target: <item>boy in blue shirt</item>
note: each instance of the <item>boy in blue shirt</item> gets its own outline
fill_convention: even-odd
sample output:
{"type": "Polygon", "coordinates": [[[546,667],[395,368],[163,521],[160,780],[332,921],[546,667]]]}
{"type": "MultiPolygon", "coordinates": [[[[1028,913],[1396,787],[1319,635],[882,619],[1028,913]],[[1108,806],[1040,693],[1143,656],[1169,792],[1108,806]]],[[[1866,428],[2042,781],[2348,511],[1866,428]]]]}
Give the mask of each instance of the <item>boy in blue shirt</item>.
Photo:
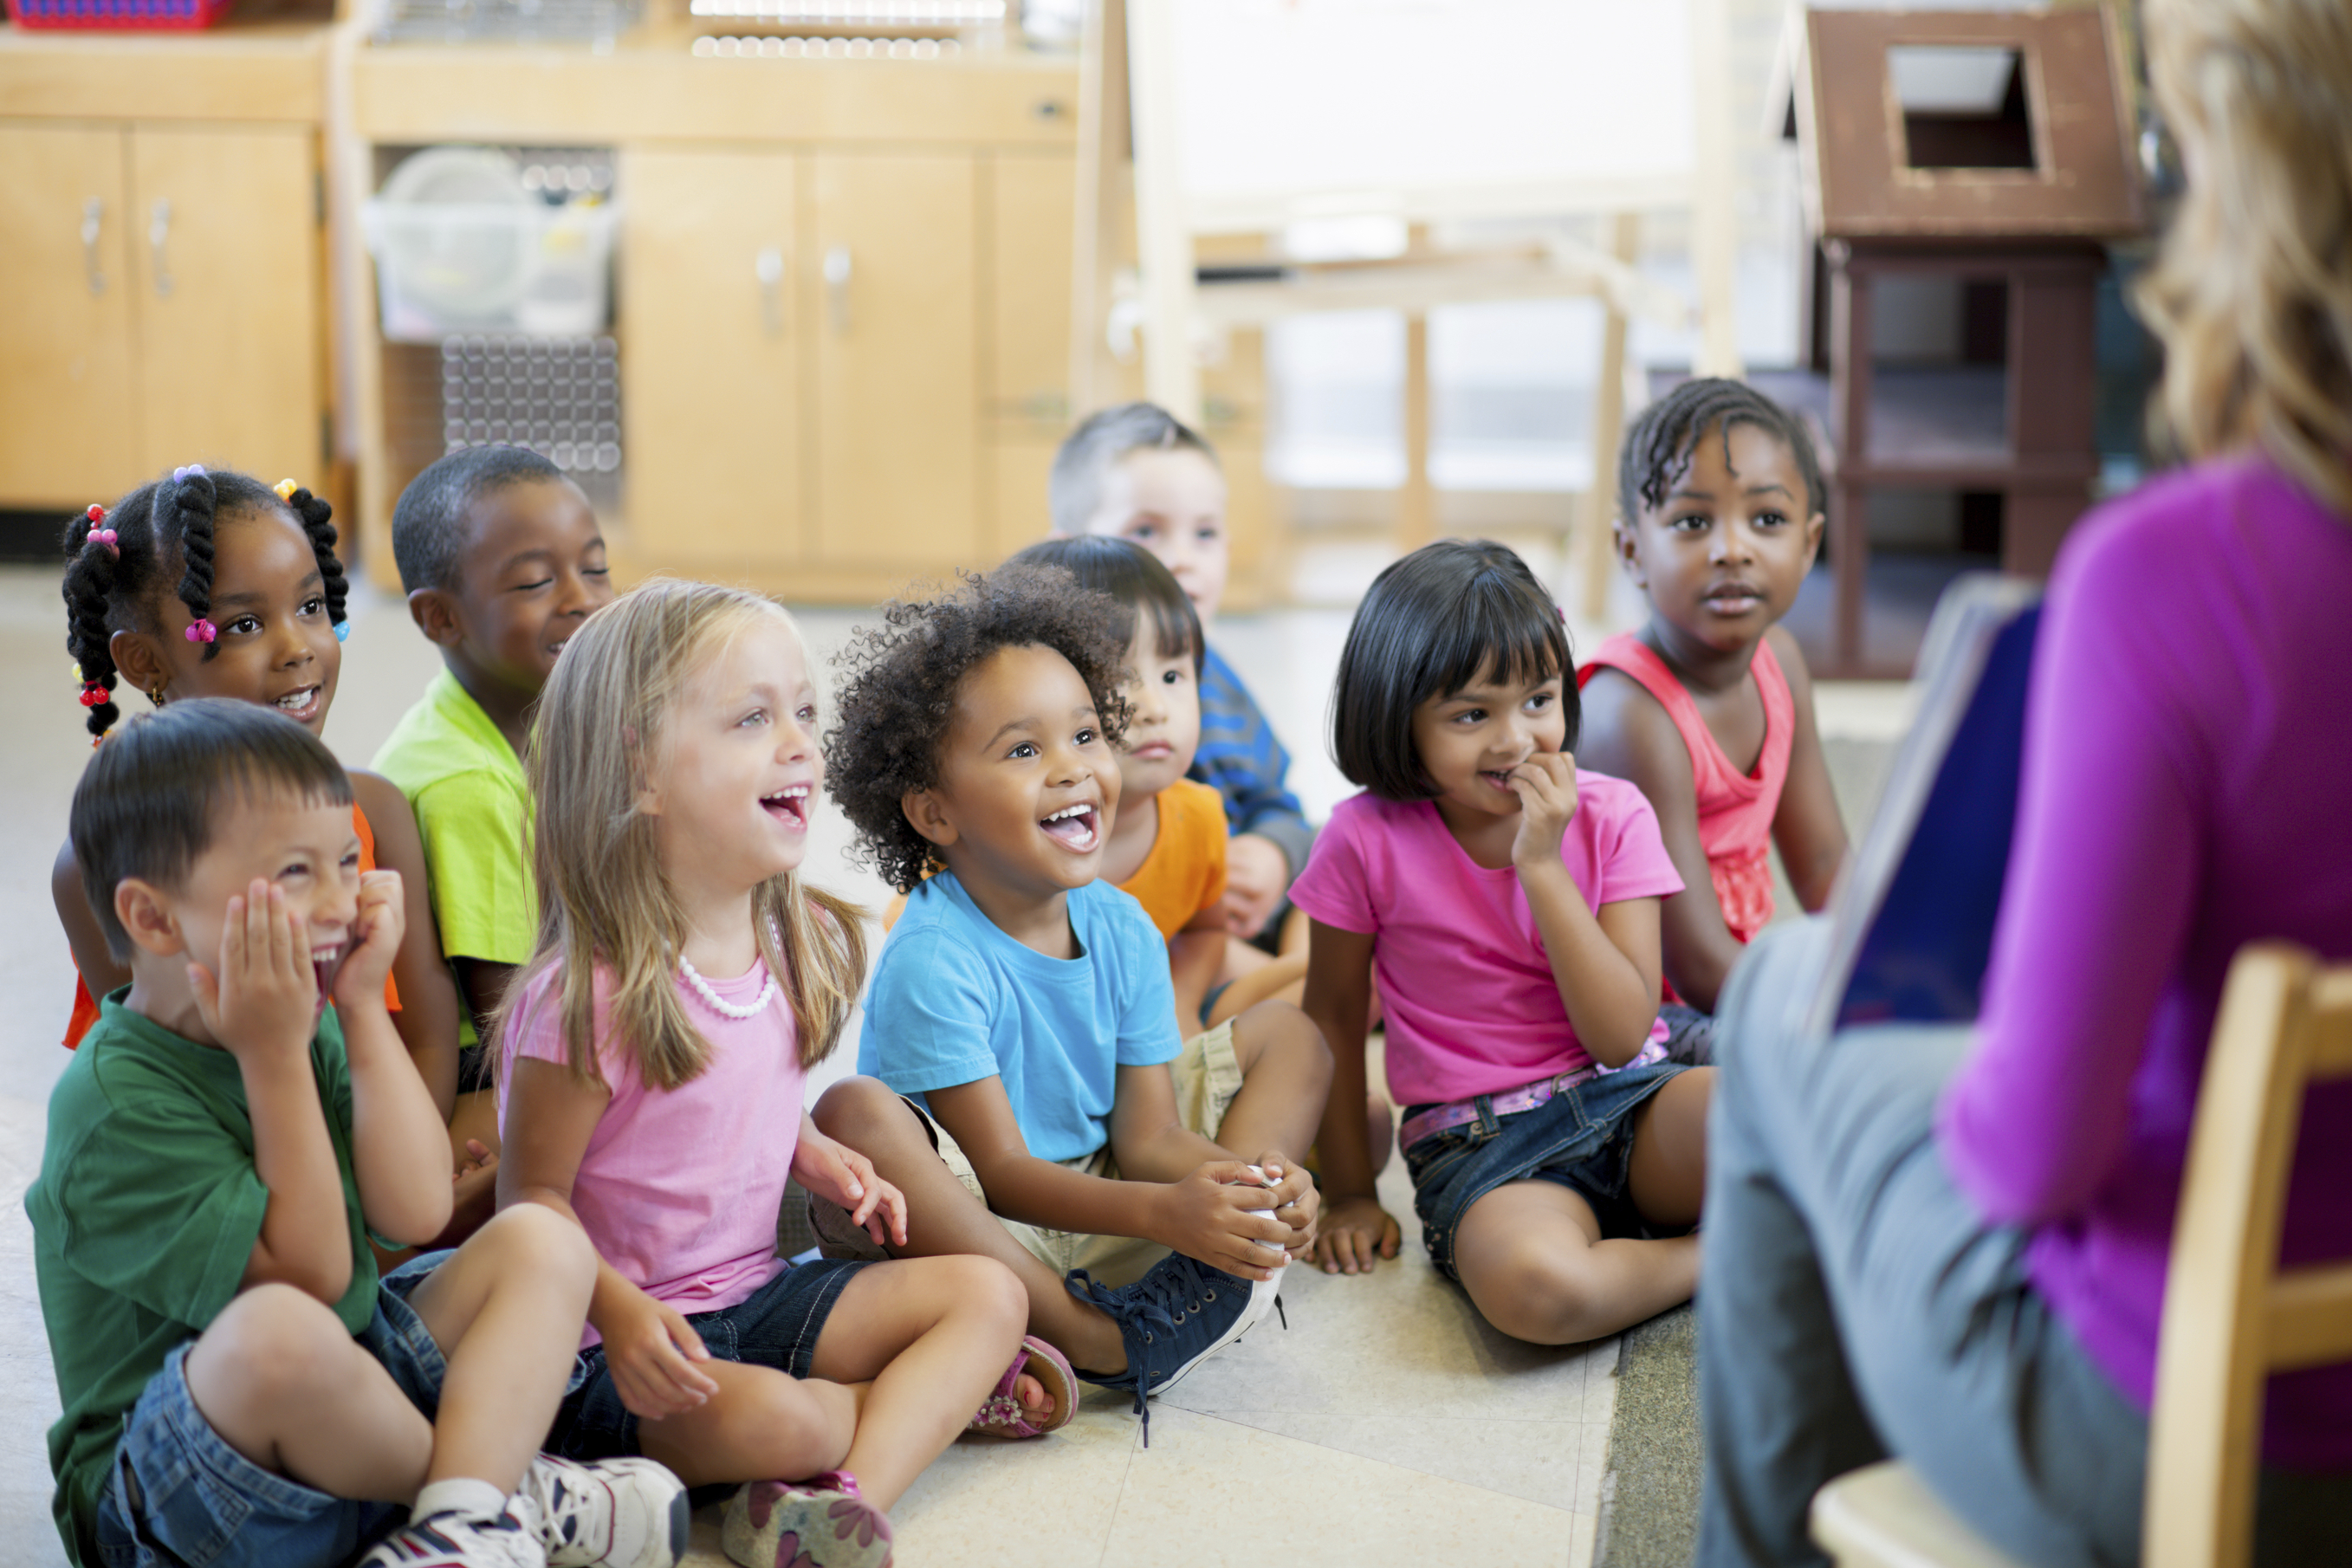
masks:
{"type": "Polygon", "coordinates": [[[332,1568],[394,1525],[362,1568],[668,1568],[686,1547],[688,1499],[669,1472],[643,1459],[590,1466],[536,1456],[569,1378],[596,1267],[586,1236],[543,1211],[498,1215],[457,1250],[421,1257],[380,1281],[367,1237],[416,1246],[443,1230],[452,1205],[445,1128],[386,1012],[383,980],[404,928],[398,873],[360,870],[349,778],[323,744],[293,721],[246,701],[189,700],[130,721],[92,759],[71,804],[71,844],[91,906],[131,984],[110,996],[51,1097],[42,1171],[26,1194],[43,1311],[64,1414],[49,1433],[58,1528],[75,1563],[332,1568]]]}
{"type": "MultiPolygon", "coordinates": [[[[860,1077],[835,1086],[815,1110],[818,1127],[857,1146],[908,1199],[911,1254],[982,1253],[1011,1266],[1030,1291],[1031,1328],[1092,1381],[1129,1390],[1142,1403],[1254,1324],[1272,1302],[1278,1269],[1311,1242],[1318,1204],[1310,1177],[1292,1155],[1313,1137],[1328,1089],[1331,1060],[1312,1024],[1286,1003],[1262,1004],[1228,1030],[1181,1040],[1164,942],[1138,902],[1097,877],[1120,787],[1125,639],[1111,599],[1081,591],[1066,571],[1007,567],[930,602],[895,604],[848,655],[839,723],[825,740],[834,791],[870,861],[910,900],[877,961],[861,1040],[860,1077]]],[[[830,1256],[872,1256],[872,1243],[835,1207],[813,1201],[811,1216],[830,1256]]]]}
{"type": "MultiPolygon", "coordinates": [[[[1213,626],[1228,572],[1224,479],[1207,440],[1156,405],[1134,402],[1098,411],[1078,425],[1057,451],[1048,484],[1054,532],[1069,536],[1097,534],[1129,539],[1160,559],[1190,597],[1204,627],[1213,626]]],[[[1225,800],[1229,828],[1227,912],[1233,935],[1275,951],[1289,883],[1304,867],[1315,834],[1286,782],[1289,757],[1232,666],[1210,647],[1200,676],[1201,734],[1190,776],[1217,788],[1225,800]]]]}

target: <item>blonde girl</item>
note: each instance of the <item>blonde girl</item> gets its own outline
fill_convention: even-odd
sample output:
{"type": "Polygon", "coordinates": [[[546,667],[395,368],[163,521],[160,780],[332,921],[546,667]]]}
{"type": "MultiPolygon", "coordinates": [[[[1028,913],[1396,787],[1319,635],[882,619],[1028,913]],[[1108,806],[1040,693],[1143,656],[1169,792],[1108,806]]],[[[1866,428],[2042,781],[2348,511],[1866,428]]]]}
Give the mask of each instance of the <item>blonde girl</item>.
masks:
{"type": "MultiPolygon", "coordinates": [[[[2141,304],[2168,348],[2163,405],[2188,466],[2079,523],[2055,565],[2034,649],[2018,817],[1979,1017],[1971,1025],[1885,1025],[1821,1035],[1801,1026],[1827,933],[1819,924],[1770,930],[1739,963],[1719,1008],[1700,1328],[1707,1477],[1697,1561],[1706,1567],[1820,1560],[1806,1533],[1807,1501],[1830,1476],[1893,1452],[2006,1555],[2033,1565],[2139,1563],[2151,1397],[2180,1177],[2224,974],[2242,944],[2283,939],[2337,963],[2352,957],[2352,727],[2344,722],[2343,613],[2352,590],[2352,16],[2343,0],[2149,0],[2145,9],[2157,100],[2184,150],[2189,190],[2141,304]]],[[[2352,1367],[2276,1375],[2266,1387],[2254,1562],[2352,1563],[2352,1367]]],[[[2276,1248],[2284,1267],[2337,1261],[2352,1251],[2352,1090],[2329,1085],[2309,1096],[2276,1248]]]]}
{"type": "Polygon", "coordinates": [[[560,1411],[551,1443],[565,1454],[650,1456],[691,1485],[740,1482],[723,1521],[726,1551],[743,1564],[881,1564],[891,1553],[887,1507],[961,1430],[1046,1426],[1069,1412],[1067,1373],[1024,1346],[1025,1296],[1009,1269],[978,1257],[793,1266],[774,1257],[776,1217],[788,1177],[845,1206],[874,1237],[906,1241],[904,1198],[858,1153],[820,1133],[803,1112],[803,1075],[835,1046],[864,973],[860,911],[798,879],[822,773],[814,694],[797,628],[782,609],[754,595],[694,584],[657,581],[598,613],[572,640],[541,699],[530,765],[541,919],[537,954],[510,991],[497,1027],[502,1129],[499,1204],[541,1203],[578,1220],[601,1256],[578,1385],[560,1411]]]}

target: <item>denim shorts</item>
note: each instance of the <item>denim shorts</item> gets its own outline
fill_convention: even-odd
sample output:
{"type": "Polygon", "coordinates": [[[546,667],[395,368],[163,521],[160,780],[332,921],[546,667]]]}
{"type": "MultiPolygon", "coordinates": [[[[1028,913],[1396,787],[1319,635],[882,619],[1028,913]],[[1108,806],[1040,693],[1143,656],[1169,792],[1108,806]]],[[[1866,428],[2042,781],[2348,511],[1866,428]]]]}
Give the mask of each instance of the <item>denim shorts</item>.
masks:
{"type": "MultiPolygon", "coordinates": [[[[686,1318],[714,1359],[779,1369],[797,1379],[808,1378],[815,1345],[828,1316],[854,1274],[867,1266],[864,1261],[821,1259],[786,1267],[751,1298],[730,1307],[686,1318]]],[[[572,1386],[557,1414],[548,1451],[583,1462],[639,1455],[638,1417],[625,1407],[602,1343],[582,1352],[572,1386]]]]}
{"type": "MultiPolygon", "coordinates": [[[[333,1568],[406,1515],[401,1504],[336,1498],[262,1468],[226,1443],[198,1410],[187,1384],[184,1364],[193,1341],[174,1348],[129,1414],[108,1479],[100,1491],[93,1528],[99,1563],[110,1568],[333,1568]]],[[[357,1338],[427,1420],[434,1416],[446,1365],[442,1352],[407,1301],[408,1295],[451,1253],[442,1251],[415,1258],[381,1280],[371,1323],[357,1338]]]]}
{"type": "MultiPolygon", "coordinates": [[[[1562,1092],[1531,1110],[1496,1116],[1487,1096],[1477,1097],[1479,1119],[1423,1137],[1403,1151],[1427,1248],[1440,1271],[1458,1282],[1453,1249],[1462,1219],[1477,1201],[1506,1184],[1529,1180],[1551,1181],[1578,1192],[1591,1204],[1606,1237],[1640,1236],[1642,1224],[1627,1193],[1633,1112],[1685,1067],[1659,1062],[1605,1074],[1562,1092]]],[[[1413,1105],[1405,1110],[1408,1117],[1433,1107],[1413,1105]]]]}

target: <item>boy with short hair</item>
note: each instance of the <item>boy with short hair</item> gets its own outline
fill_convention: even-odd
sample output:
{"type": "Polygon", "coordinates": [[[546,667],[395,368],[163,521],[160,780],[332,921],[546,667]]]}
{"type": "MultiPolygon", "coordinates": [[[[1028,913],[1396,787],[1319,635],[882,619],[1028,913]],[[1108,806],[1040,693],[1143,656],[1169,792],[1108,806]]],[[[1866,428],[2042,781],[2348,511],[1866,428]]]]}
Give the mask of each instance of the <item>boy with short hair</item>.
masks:
{"type": "Polygon", "coordinates": [[[645,1461],[587,1467],[535,1456],[565,1387],[594,1278],[594,1253],[577,1228],[542,1215],[499,1215],[459,1249],[416,1259],[380,1282],[367,1237],[410,1247],[439,1233],[452,1207],[444,1125],[385,1011],[383,982],[404,926],[397,873],[360,871],[348,777],[323,744],[290,720],[248,703],[194,699],[133,720],[98,751],[73,797],[70,837],[90,902],[132,984],[110,996],[51,1098],[43,1170],[26,1194],[42,1302],[64,1414],[48,1434],[58,1531],[78,1565],[123,1562],[331,1568],[409,1513],[365,1563],[498,1568],[606,1563],[667,1568],[685,1548],[685,1492],[667,1472],[645,1461]]]}
{"type": "MultiPolygon", "coordinates": [[[[1204,626],[1213,624],[1227,575],[1226,489],[1213,449],[1204,437],[1154,404],[1137,402],[1107,408],[1088,416],[1066,438],[1054,461],[1048,484],[1052,525],[1055,535],[1109,535],[1129,539],[1160,558],[1185,590],[1204,626]]],[[[1276,939],[1288,886],[1306,862],[1315,834],[1286,781],[1289,758],[1262,712],[1231,666],[1207,647],[1201,680],[1201,739],[1189,777],[1214,785],[1224,799],[1230,834],[1227,905],[1233,933],[1244,939],[1276,939]]]]}
{"type": "MultiPolygon", "coordinates": [[[[1290,1154],[1314,1136],[1330,1077],[1330,1057],[1305,1015],[1277,1003],[1185,1044],[1160,932],[1133,897],[1097,879],[1122,789],[1117,746],[1129,723],[1116,606],[1059,570],[1008,566],[938,600],[889,605],[887,626],[853,645],[836,728],[826,737],[831,787],[882,875],[911,899],[875,965],[857,1077],[830,1089],[814,1114],[826,1134],[853,1142],[923,1217],[904,1251],[993,1256],[1012,1268],[1029,1291],[1032,1328],[1092,1381],[1130,1391],[1142,1403],[1257,1321],[1271,1302],[1277,1270],[1311,1240],[1318,1205],[1310,1177],[1290,1154]]],[[[830,1256],[872,1256],[863,1232],[832,1205],[812,1202],[812,1218],[830,1256]]]]}
{"type": "MultiPolygon", "coordinates": [[[[393,547],[415,625],[442,650],[445,668],[396,726],[370,764],[408,795],[423,838],[438,932],[464,997],[462,1087],[480,1090],[478,1037],[515,970],[532,956],[539,912],[524,841],[530,809],[521,761],[532,709],[565,640],[613,595],[604,539],[583,492],[551,461],[523,447],[482,445],[451,453],[426,468],[401,493],[392,522],[393,547]]],[[[496,1143],[495,1126],[477,1135],[496,1143]]]]}

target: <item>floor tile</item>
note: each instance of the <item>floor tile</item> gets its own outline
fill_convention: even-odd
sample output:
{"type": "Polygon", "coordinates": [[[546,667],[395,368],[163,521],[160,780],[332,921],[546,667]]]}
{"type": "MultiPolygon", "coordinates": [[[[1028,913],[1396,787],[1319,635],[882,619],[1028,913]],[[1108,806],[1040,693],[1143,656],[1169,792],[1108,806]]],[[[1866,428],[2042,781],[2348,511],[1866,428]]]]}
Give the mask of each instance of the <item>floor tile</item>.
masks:
{"type": "Polygon", "coordinates": [[[1351,1568],[1457,1562],[1565,1568],[1572,1547],[1575,1516],[1561,1510],[1189,1412],[1165,1407],[1154,1416],[1151,1449],[1136,1454],[1102,1563],[1106,1568],[1196,1568],[1205,1556],[1243,1563],[1343,1563],[1351,1568]]]}

